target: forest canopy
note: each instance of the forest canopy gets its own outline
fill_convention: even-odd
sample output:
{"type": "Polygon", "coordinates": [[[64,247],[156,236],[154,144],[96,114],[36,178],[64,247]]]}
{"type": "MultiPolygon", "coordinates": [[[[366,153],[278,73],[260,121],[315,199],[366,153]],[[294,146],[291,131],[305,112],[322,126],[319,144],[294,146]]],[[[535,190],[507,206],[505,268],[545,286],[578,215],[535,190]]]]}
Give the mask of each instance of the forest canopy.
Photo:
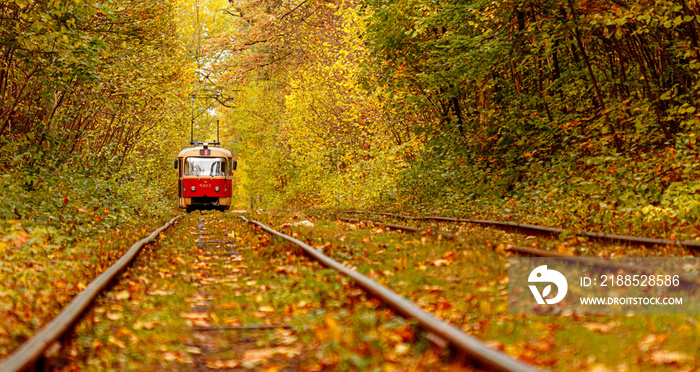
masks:
{"type": "MultiPolygon", "coordinates": [[[[0,170],[0,184],[6,196],[0,200],[1,217],[87,229],[85,217],[58,218],[65,207],[114,208],[112,223],[133,213],[156,213],[174,205],[175,185],[169,161],[188,140],[189,93],[197,89],[214,89],[221,93],[219,105],[223,146],[234,150],[240,162],[235,199],[241,207],[366,208],[483,215],[556,224],[626,225],[632,222],[691,223],[700,217],[697,140],[698,126],[700,12],[696,1],[563,1],[281,0],[182,0],[169,2],[115,1],[39,2],[17,0],[0,4],[4,21],[0,27],[0,170]]],[[[203,137],[214,137],[205,108],[196,127],[203,137]]]]}

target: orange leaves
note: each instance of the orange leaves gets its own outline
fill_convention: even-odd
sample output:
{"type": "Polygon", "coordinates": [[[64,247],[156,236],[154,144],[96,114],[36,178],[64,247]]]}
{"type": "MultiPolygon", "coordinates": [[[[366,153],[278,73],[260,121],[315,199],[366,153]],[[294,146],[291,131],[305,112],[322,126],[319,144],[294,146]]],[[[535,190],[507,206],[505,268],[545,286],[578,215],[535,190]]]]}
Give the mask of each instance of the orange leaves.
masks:
{"type": "Polygon", "coordinates": [[[185,319],[188,326],[201,327],[208,327],[211,325],[209,321],[209,314],[205,312],[190,312],[188,313],[181,313],[180,316],[185,319]]]}
{"type": "Polygon", "coordinates": [[[619,324],[615,321],[611,321],[607,323],[599,323],[587,322],[583,324],[583,327],[591,331],[601,333],[608,334],[606,333],[611,333],[614,328],[619,324]]]}
{"type": "Polygon", "coordinates": [[[328,314],[324,319],[324,326],[319,326],[312,330],[317,339],[320,341],[332,340],[339,343],[342,339],[343,331],[338,321],[328,314]]]}
{"type": "Polygon", "coordinates": [[[288,274],[295,273],[297,272],[297,268],[293,266],[278,266],[276,267],[275,268],[275,273],[280,274],[288,274]]]}
{"type": "Polygon", "coordinates": [[[652,352],[649,358],[650,362],[657,365],[664,364],[677,364],[685,362],[689,362],[696,359],[691,355],[679,352],[670,351],[664,350],[657,350],[652,352]]]}
{"type": "Polygon", "coordinates": [[[669,334],[663,334],[659,335],[655,334],[650,334],[638,342],[637,346],[641,352],[646,352],[657,347],[665,341],[669,336],[669,334]]]}
{"type": "Polygon", "coordinates": [[[244,351],[241,357],[241,365],[245,368],[249,369],[254,368],[258,365],[265,363],[271,358],[276,355],[281,355],[288,358],[292,358],[300,354],[302,350],[298,347],[278,346],[274,347],[261,349],[249,350],[244,351]]]}
{"type": "Polygon", "coordinates": [[[168,361],[176,361],[180,363],[187,364],[192,364],[194,359],[190,356],[181,351],[166,351],[162,353],[163,360],[168,361]]]}
{"type": "Polygon", "coordinates": [[[444,266],[448,266],[452,264],[457,256],[457,254],[453,251],[448,251],[443,255],[441,259],[436,260],[432,262],[432,265],[438,267],[444,266]]]}
{"type": "Polygon", "coordinates": [[[21,230],[16,236],[15,234],[14,240],[12,244],[16,247],[18,247],[25,243],[26,243],[27,239],[30,236],[28,232],[24,230],[21,230]]]}
{"type": "Polygon", "coordinates": [[[174,293],[160,289],[156,289],[149,292],[150,295],[162,296],[166,296],[171,295],[174,293]]]}
{"type": "Polygon", "coordinates": [[[560,244],[556,246],[556,249],[557,253],[571,255],[573,255],[574,252],[573,249],[567,247],[566,244],[560,244]]]}
{"type": "Polygon", "coordinates": [[[218,306],[219,309],[225,310],[240,309],[241,307],[242,306],[238,303],[234,302],[226,302],[228,303],[223,303],[218,306]]]}
{"type": "Polygon", "coordinates": [[[186,313],[182,313],[179,315],[183,318],[190,320],[203,320],[208,318],[209,316],[207,313],[203,312],[190,312],[186,313]]]}
{"type": "Polygon", "coordinates": [[[114,321],[121,319],[122,319],[123,315],[122,313],[107,313],[106,318],[107,316],[107,319],[114,321]]]}
{"type": "Polygon", "coordinates": [[[214,360],[208,360],[205,364],[207,368],[212,369],[231,369],[237,367],[239,364],[237,360],[233,359],[225,360],[221,360],[218,359],[214,360]]]}
{"type": "Polygon", "coordinates": [[[655,365],[670,364],[680,364],[685,362],[689,362],[696,359],[694,357],[688,354],[680,352],[661,349],[659,349],[660,345],[662,344],[669,338],[670,334],[666,333],[662,334],[649,334],[637,343],[639,350],[645,353],[648,353],[648,361],[655,365]]]}
{"type": "Polygon", "coordinates": [[[108,341],[109,343],[118,347],[121,349],[125,349],[126,347],[126,346],[125,342],[111,335],[108,337],[108,341]]]}
{"type": "Polygon", "coordinates": [[[263,305],[265,306],[260,306],[258,307],[258,311],[253,314],[256,318],[266,318],[270,313],[274,313],[275,309],[271,306],[263,305]]]}
{"type": "Polygon", "coordinates": [[[140,330],[144,329],[146,330],[150,330],[154,329],[155,325],[155,321],[143,321],[139,320],[134,323],[132,327],[135,330],[140,330]]]}
{"type": "Polygon", "coordinates": [[[432,265],[437,267],[446,266],[450,265],[452,262],[446,259],[439,259],[432,262],[432,265]]]}

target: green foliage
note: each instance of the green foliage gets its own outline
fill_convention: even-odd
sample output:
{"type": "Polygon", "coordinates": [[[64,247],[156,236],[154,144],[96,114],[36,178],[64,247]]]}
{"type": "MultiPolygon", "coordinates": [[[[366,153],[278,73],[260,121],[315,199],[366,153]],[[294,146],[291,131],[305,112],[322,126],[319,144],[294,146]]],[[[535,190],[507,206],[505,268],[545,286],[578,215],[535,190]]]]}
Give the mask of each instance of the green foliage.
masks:
{"type": "MultiPolygon", "coordinates": [[[[405,206],[442,211],[485,203],[502,206],[504,199],[516,209],[527,209],[518,218],[531,214],[543,215],[542,207],[549,211],[565,210],[573,213],[553,218],[558,223],[577,221],[597,226],[619,213],[627,220],[645,220],[635,212],[643,207],[648,219],[662,218],[695,221],[697,217],[691,191],[697,179],[694,164],[698,158],[692,137],[700,122],[696,111],[698,86],[698,9],[695,3],[656,1],[653,6],[641,3],[585,2],[505,2],[496,7],[489,1],[476,1],[467,3],[377,0],[367,2],[364,14],[369,26],[365,39],[374,57],[367,60],[368,88],[383,87],[394,105],[408,104],[432,119],[413,129],[427,137],[426,148],[419,161],[403,174],[402,193],[405,206]]],[[[505,216],[514,217],[508,207],[505,216]]]]}
{"type": "Polygon", "coordinates": [[[82,237],[145,217],[159,216],[170,211],[172,192],[166,197],[165,191],[172,188],[172,180],[167,172],[171,167],[172,148],[181,144],[176,124],[186,109],[182,101],[182,77],[184,62],[174,30],[174,3],[112,2],[97,1],[61,2],[10,1],[0,5],[4,20],[0,28],[0,184],[4,191],[0,203],[0,221],[21,219],[23,228],[43,227],[57,236],[82,237]]]}

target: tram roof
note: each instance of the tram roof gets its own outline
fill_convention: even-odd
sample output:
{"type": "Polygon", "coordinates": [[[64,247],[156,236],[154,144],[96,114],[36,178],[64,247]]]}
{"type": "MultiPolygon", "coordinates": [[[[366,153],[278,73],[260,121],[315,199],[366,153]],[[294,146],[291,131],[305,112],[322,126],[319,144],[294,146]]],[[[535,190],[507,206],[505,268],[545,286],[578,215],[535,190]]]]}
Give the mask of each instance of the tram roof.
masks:
{"type": "MultiPolygon", "coordinates": [[[[208,150],[210,150],[210,154],[205,156],[220,157],[224,157],[229,158],[233,156],[230,151],[224,148],[218,147],[219,146],[208,145],[208,150]]],[[[178,153],[178,158],[193,156],[201,156],[199,151],[204,149],[203,145],[198,146],[185,147],[178,153]]]]}

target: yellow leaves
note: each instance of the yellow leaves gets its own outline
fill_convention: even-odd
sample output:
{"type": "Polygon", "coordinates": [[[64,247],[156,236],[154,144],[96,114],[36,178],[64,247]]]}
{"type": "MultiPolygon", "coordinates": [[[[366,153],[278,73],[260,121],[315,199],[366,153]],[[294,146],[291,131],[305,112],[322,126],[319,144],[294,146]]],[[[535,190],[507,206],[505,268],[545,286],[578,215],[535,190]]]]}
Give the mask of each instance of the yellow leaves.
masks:
{"type": "Polygon", "coordinates": [[[678,352],[663,350],[657,350],[652,352],[649,359],[653,364],[661,365],[659,364],[674,364],[692,361],[694,357],[688,354],[678,352]]]}
{"type": "Polygon", "coordinates": [[[457,254],[453,251],[449,251],[445,253],[441,259],[436,260],[432,262],[432,265],[438,267],[444,266],[448,266],[452,264],[457,256],[457,254]]]}
{"type": "Polygon", "coordinates": [[[231,369],[236,367],[239,365],[238,361],[234,360],[235,359],[231,359],[229,360],[208,360],[205,364],[207,368],[214,369],[231,369]]]}
{"type": "Polygon", "coordinates": [[[209,314],[205,312],[190,312],[188,313],[181,313],[180,316],[185,319],[186,319],[186,323],[190,326],[199,327],[210,327],[209,318],[209,314]]]}
{"type": "Polygon", "coordinates": [[[265,362],[275,355],[279,354],[288,358],[293,358],[301,354],[301,349],[298,347],[279,346],[275,347],[253,350],[248,350],[244,351],[241,357],[241,365],[245,368],[250,369],[265,362]]]}
{"type": "Polygon", "coordinates": [[[179,315],[183,318],[190,320],[201,320],[206,319],[210,316],[207,313],[203,312],[191,312],[187,313],[182,313],[179,315]]]}
{"type": "Polygon", "coordinates": [[[432,265],[437,267],[446,266],[450,265],[452,263],[448,260],[444,259],[439,259],[435,261],[433,261],[432,265]]]}
{"type": "Polygon", "coordinates": [[[123,318],[123,314],[119,313],[107,313],[106,317],[110,320],[115,321],[123,318]]]}
{"type": "Polygon", "coordinates": [[[167,352],[163,352],[162,356],[165,361],[176,361],[185,364],[192,364],[194,359],[190,356],[180,351],[165,351],[167,352]]]}
{"type": "Polygon", "coordinates": [[[225,310],[240,309],[241,307],[242,306],[238,303],[234,302],[227,302],[229,303],[224,303],[219,306],[220,309],[225,310]]]}
{"type": "Polygon", "coordinates": [[[155,323],[154,321],[143,321],[139,320],[134,323],[132,327],[135,330],[139,330],[143,329],[150,330],[154,329],[155,323]]]}
{"type": "Polygon", "coordinates": [[[125,342],[121,340],[116,338],[112,335],[111,334],[108,338],[108,343],[116,346],[121,349],[125,349],[127,347],[126,346],[125,342]]]}
{"type": "Polygon", "coordinates": [[[492,308],[492,304],[490,300],[482,300],[480,301],[479,302],[479,308],[481,313],[484,314],[491,314],[492,308]]]}
{"type": "Polygon", "coordinates": [[[655,334],[650,334],[642,339],[637,345],[640,351],[645,352],[655,348],[666,340],[669,336],[669,334],[663,334],[659,335],[655,334]]]}
{"type": "Polygon", "coordinates": [[[220,324],[220,320],[216,313],[212,312],[209,315],[212,320],[213,324],[217,325],[220,324]]]}
{"type": "Polygon", "coordinates": [[[429,292],[430,293],[435,293],[443,291],[443,290],[440,286],[436,285],[426,285],[422,287],[422,289],[429,292]]]}
{"type": "Polygon", "coordinates": [[[404,355],[408,353],[410,349],[410,344],[404,343],[399,343],[397,344],[396,344],[393,351],[398,355],[404,355]]]}
{"type": "Polygon", "coordinates": [[[122,290],[115,295],[115,299],[120,300],[125,300],[130,298],[130,294],[128,290],[122,290]]]}
{"type": "Polygon", "coordinates": [[[229,317],[224,319],[224,324],[228,326],[233,326],[240,325],[243,323],[238,319],[229,317]]]}
{"type": "Polygon", "coordinates": [[[150,295],[165,296],[172,295],[173,293],[174,292],[170,292],[159,289],[155,290],[153,290],[149,292],[150,295]]]}
{"type": "Polygon", "coordinates": [[[617,322],[613,321],[611,321],[607,323],[599,323],[587,322],[583,324],[583,327],[591,331],[596,332],[602,333],[604,334],[611,333],[613,329],[617,326],[617,322]]]}
{"type": "Polygon", "coordinates": [[[271,306],[261,306],[257,309],[261,312],[268,313],[272,313],[274,312],[274,308],[271,306]]]}
{"type": "Polygon", "coordinates": [[[105,345],[104,344],[101,339],[93,339],[90,344],[91,348],[94,350],[95,350],[105,345]]]}
{"type": "Polygon", "coordinates": [[[187,346],[186,348],[185,346],[185,351],[191,354],[201,354],[202,352],[202,351],[199,347],[193,346],[187,346]]]}

